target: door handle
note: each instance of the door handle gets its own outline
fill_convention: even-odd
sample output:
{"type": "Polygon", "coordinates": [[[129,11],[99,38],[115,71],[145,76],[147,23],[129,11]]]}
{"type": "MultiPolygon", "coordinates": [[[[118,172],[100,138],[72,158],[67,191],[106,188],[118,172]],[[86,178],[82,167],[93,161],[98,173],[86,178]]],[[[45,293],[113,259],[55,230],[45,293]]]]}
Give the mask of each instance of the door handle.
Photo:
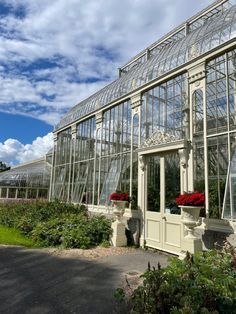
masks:
{"type": "Polygon", "coordinates": [[[165,215],[164,217],[162,217],[163,220],[167,220],[166,219],[165,215]]]}

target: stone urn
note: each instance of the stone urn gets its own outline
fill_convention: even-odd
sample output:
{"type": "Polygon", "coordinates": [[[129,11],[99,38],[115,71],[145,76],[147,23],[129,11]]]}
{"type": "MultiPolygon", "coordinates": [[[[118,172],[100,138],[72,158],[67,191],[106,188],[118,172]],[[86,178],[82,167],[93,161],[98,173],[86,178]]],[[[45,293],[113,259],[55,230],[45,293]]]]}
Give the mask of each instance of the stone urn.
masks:
{"type": "Polygon", "coordinates": [[[117,220],[120,222],[125,211],[125,210],[127,203],[126,201],[116,200],[112,200],[111,203],[112,201],[113,212],[115,215],[117,220]]]}
{"type": "Polygon", "coordinates": [[[181,219],[182,222],[186,228],[187,234],[185,237],[187,239],[196,239],[196,238],[194,234],[194,230],[198,223],[200,211],[202,207],[194,206],[187,206],[181,205],[182,216],[181,219]]]}

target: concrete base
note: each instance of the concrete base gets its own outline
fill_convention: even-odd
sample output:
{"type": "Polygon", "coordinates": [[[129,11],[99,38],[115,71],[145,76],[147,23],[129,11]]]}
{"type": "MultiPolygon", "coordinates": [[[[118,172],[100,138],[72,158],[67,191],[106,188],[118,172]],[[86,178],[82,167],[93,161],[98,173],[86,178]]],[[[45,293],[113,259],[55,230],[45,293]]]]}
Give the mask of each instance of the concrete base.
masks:
{"type": "Polygon", "coordinates": [[[116,221],[112,223],[113,235],[111,239],[113,246],[118,247],[127,246],[127,239],[125,233],[125,225],[124,223],[117,220],[116,221]]]}
{"type": "Polygon", "coordinates": [[[187,252],[187,251],[192,254],[193,254],[199,251],[202,251],[202,243],[201,239],[195,238],[184,238],[181,243],[182,251],[187,252]]]}

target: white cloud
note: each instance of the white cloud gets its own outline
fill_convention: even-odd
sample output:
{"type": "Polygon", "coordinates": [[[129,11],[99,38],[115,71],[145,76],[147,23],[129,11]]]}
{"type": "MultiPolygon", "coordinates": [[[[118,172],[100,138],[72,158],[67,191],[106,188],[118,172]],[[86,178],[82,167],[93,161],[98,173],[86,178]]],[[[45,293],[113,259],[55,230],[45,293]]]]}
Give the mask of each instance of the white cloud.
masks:
{"type": "Polygon", "coordinates": [[[13,164],[20,163],[39,158],[44,156],[53,146],[53,137],[52,133],[48,133],[48,134],[42,137],[37,137],[31,144],[27,144],[25,145],[15,139],[8,139],[3,143],[0,142],[0,161],[6,162],[8,164],[13,164]]]}
{"type": "Polygon", "coordinates": [[[71,0],[43,0],[39,1],[25,0],[3,0],[2,3],[6,3],[13,8],[13,13],[1,18],[0,23],[1,32],[0,37],[0,83],[1,87],[0,102],[0,111],[29,115],[55,125],[60,118],[69,108],[96,91],[112,80],[117,77],[117,68],[127,61],[137,53],[205,6],[212,2],[212,0],[197,1],[193,0],[119,0],[99,0],[95,1],[71,0]],[[22,17],[14,14],[20,6],[24,13],[22,17]],[[54,63],[49,66],[41,59],[54,63]],[[23,108],[19,105],[20,103],[24,104],[23,108]],[[37,110],[32,105],[38,106],[37,110]]]}

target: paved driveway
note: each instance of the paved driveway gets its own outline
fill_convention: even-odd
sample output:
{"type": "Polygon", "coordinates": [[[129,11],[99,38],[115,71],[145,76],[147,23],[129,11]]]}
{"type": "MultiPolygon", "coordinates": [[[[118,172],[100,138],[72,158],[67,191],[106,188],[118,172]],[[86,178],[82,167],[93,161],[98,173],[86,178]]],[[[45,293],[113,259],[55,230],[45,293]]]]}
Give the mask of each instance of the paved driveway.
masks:
{"type": "Polygon", "coordinates": [[[114,313],[115,303],[113,296],[115,289],[120,285],[125,273],[134,272],[144,272],[147,266],[149,260],[152,266],[157,266],[158,260],[164,267],[167,263],[168,256],[152,252],[140,250],[136,250],[123,255],[104,257],[95,261],[87,260],[83,258],[64,258],[52,255],[40,249],[30,249],[14,246],[0,246],[0,313],[35,314],[41,314],[50,313],[54,314],[67,313],[94,313],[99,314],[114,313]]]}

